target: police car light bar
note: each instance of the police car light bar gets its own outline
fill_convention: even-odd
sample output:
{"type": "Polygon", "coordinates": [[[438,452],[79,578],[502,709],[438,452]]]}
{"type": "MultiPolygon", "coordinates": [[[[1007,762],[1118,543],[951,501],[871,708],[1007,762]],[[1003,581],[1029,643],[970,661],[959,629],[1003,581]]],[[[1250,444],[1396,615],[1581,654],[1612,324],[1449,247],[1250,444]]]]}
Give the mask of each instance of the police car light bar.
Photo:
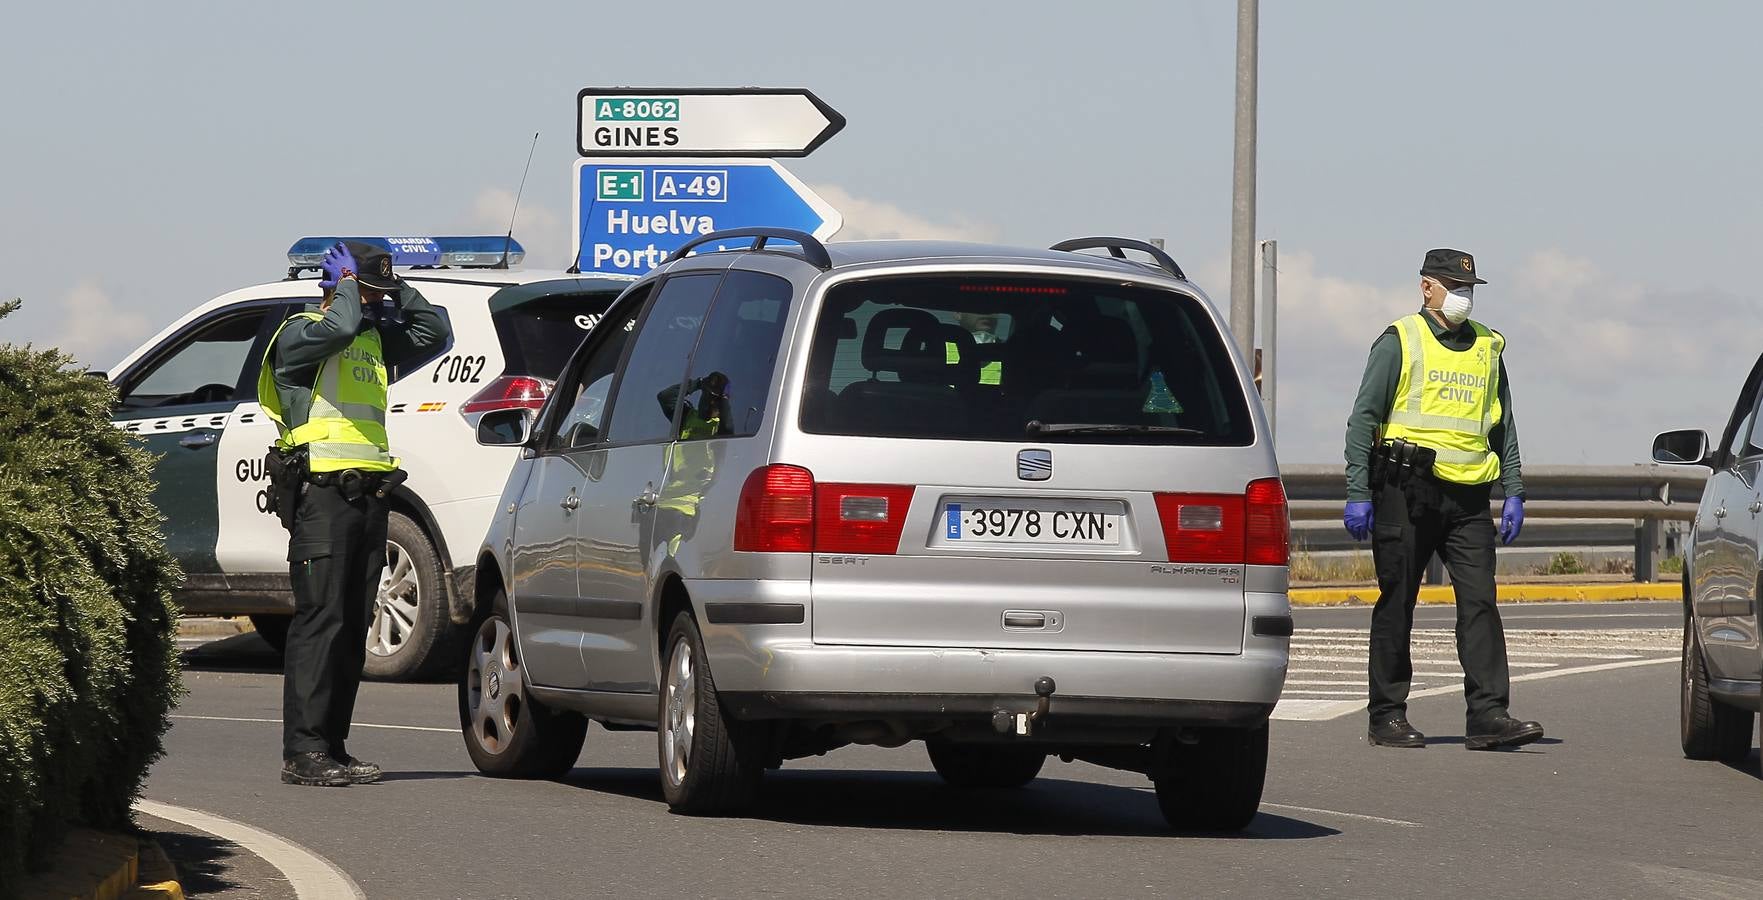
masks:
{"type": "Polygon", "coordinates": [[[424,268],[438,267],[487,268],[501,267],[506,253],[506,265],[519,265],[524,257],[524,249],[519,242],[502,235],[482,236],[404,237],[304,237],[294,243],[286,254],[293,274],[304,269],[318,269],[327,250],[339,241],[354,241],[384,248],[391,254],[394,266],[424,268]]]}

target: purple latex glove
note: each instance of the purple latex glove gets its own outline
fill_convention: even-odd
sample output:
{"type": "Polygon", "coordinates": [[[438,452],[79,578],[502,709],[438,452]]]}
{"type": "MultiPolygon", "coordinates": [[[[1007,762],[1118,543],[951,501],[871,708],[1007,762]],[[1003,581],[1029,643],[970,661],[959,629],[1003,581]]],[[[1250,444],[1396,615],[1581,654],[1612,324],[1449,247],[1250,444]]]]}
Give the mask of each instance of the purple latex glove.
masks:
{"type": "Polygon", "coordinates": [[[1520,497],[1508,497],[1504,502],[1498,533],[1503,545],[1510,545],[1516,541],[1522,528],[1524,517],[1524,500],[1520,497]]]}
{"type": "Polygon", "coordinates": [[[327,250],[321,262],[321,266],[324,276],[319,282],[320,287],[327,290],[334,289],[346,270],[351,274],[356,271],[356,261],[344,245],[339,242],[327,250]]]}
{"type": "Polygon", "coordinates": [[[1344,523],[1347,530],[1354,539],[1360,541],[1366,540],[1370,535],[1374,527],[1374,517],[1373,504],[1368,501],[1347,502],[1345,509],[1344,523]]]}

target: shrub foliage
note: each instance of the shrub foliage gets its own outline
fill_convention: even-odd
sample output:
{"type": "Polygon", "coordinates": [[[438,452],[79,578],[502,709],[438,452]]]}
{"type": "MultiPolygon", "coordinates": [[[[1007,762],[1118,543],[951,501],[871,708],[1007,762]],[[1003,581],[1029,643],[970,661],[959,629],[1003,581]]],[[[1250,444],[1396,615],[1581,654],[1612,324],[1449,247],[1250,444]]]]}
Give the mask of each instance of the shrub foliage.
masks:
{"type": "MultiPolygon", "coordinates": [[[[161,517],[149,501],[151,459],[132,438],[108,422],[115,392],[106,381],[83,374],[66,354],[0,343],[0,894],[24,869],[42,865],[72,822],[106,828],[125,828],[148,767],[160,755],[168,714],[180,692],[171,591],[181,576],[160,535],[161,517]]],[[[15,302],[0,304],[0,319],[18,307],[15,302]]]]}

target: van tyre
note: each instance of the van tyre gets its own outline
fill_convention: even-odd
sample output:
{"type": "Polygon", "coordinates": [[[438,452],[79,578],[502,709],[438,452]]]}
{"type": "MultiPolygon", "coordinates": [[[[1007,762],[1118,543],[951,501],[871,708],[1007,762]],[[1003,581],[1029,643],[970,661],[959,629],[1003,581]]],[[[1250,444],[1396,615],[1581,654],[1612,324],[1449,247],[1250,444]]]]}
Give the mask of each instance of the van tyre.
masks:
{"type": "Polygon", "coordinates": [[[1687,759],[1738,762],[1749,756],[1755,716],[1753,712],[1724,704],[1710,695],[1707,674],[1694,618],[1686,612],[1681,666],[1680,721],[1681,745],[1687,759]]]}
{"type": "Polygon", "coordinates": [[[468,647],[464,672],[458,682],[458,705],[460,724],[468,754],[479,772],[496,777],[531,779],[556,779],[572,770],[584,745],[589,720],[573,712],[550,709],[531,696],[517,643],[503,611],[505,604],[498,595],[496,612],[482,621],[468,647]]]}
{"type": "Polygon", "coordinates": [[[698,628],[689,613],[681,613],[675,618],[665,645],[657,727],[659,765],[664,796],[673,812],[696,815],[719,815],[742,812],[755,801],[764,769],[763,734],[752,724],[731,719],[720,701],[698,628]]]}
{"type": "Polygon", "coordinates": [[[451,624],[443,573],[438,552],[427,534],[410,516],[394,510],[388,514],[386,561],[370,617],[364,673],[369,678],[393,681],[421,680],[441,674],[456,657],[455,646],[463,632],[451,624]]]}
{"type": "Polygon", "coordinates": [[[1047,760],[1045,752],[1029,747],[987,744],[959,744],[933,739],[926,741],[927,752],[935,770],[949,786],[966,789],[995,789],[1024,787],[1036,778],[1047,760]]]}
{"type": "Polygon", "coordinates": [[[257,635],[273,650],[278,653],[284,653],[292,616],[275,614],[251,614],[249,618],[257,635]]]}
{"type": "Polygon", "coordinates": [[[1262,795],[1268,758],[1269,732],[1267,724],[1247,729],[1199,729],[1196,743],[1169,742],[1159,746],[1157,772],[1153,777],[1158,804],[1168,824],[1176,830],[1234,832],[1244,829],[1256,816],[1262,795]]]}

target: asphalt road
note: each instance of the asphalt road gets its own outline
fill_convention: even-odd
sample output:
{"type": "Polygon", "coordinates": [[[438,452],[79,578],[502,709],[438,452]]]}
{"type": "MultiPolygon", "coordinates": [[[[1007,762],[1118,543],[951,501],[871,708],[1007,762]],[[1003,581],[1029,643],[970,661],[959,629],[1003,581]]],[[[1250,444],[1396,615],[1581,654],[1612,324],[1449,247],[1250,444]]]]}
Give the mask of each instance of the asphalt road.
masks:
{"type": "MultiPolygon", "coordinates": [[[[1645,664],[1516,684],[1514,712],[1545,722],[1551,737],[1523,752],[1484,754],[1461,750],[1461,700],[1449,693],[1416,699],[1410,715],[1434,740],[1426,751],[1367,748],[1360,715],[1273,723],[1273,754],[1262,814],[1242,836],[1186,836],[1167,832],[1143,777],[1055,760],[1027,790],[962,793],[941,786],[918,744],[895,750],[849,748],[769,774],[764,803],[752,819],[708,820],[670,815],[659,797],[653,735],[592,730],[577,769],[563,782],[510,782],[476,776],[456,735],[452,686],[368,684],[355,719],[359,726],[350,748],[388,766],[386,783],[342,789],[287,788],[277,781],[280,686],[275,660],[249,635],[192,650],[186,700],[146,789],[147,798],[252,824],[320,854],[352,877],[369,897],[780,896],[1177,896],[1324,897],[1498,896],[1763,897],[1763,865],[1756,851],[1763,776],[1756,751],[1740,766],[1685,761],[1677,746],[1676,665],[1645,664]]],[[[1508,630],[1584,631],[1673,628],[1672,603],[1508,608],[1508,630]]],[[[228,897],[290,897],[289,887],[235,846],[189,836],[208,886],[228,897]]],[[[1299,631],[1363,628],[1364,610],[1301,610],[1299,631]]],[[[1424,624],[1447,625],[1449,608],[1421,612],[1424,624]]]]}

